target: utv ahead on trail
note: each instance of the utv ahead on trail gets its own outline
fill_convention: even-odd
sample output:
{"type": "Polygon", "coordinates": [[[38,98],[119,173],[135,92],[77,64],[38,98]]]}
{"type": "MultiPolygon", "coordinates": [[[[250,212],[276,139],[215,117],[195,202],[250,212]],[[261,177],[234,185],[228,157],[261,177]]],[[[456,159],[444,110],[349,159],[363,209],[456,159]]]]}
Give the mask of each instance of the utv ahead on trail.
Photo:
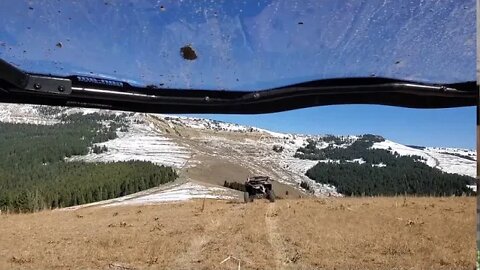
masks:
{"type": "Polygon", "coordinates": [[[269,177],[265,176],[256,176],[246,179],[245,186],[246,190],[244,194],[244,199],[245,203],[252,202],[254,198],[267,198],[271,202],[275,202],[275,195],[272,188],[272,181],[269,177]]]}

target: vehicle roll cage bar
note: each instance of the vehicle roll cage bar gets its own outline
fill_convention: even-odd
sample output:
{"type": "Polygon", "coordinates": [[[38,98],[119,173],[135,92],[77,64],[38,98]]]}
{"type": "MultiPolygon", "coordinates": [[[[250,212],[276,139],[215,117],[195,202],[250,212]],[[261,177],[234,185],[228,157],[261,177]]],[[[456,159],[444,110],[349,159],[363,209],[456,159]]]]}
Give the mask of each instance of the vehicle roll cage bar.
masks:
{"type": "Polygon", "coordinates": [[[467,82],[451,84],[428,84],[385,78],[370,77],[364,78],[347,78],[312,81],[288,86],[257,91],[230,91],[195,89],[179,89],[133,86],[125,82],[107,79],[83,76],[70,76],[64,77],[27,73],[0,59],[0,102],[38,104],[63,106],[97,108],[156,113],[210,113],[233,114],[252,114],[276,112],[308,107],[342,104],[375,104],[414,108],[443,108],[469,106],[476,106],[478,98],[477,82],[467,82]]]}

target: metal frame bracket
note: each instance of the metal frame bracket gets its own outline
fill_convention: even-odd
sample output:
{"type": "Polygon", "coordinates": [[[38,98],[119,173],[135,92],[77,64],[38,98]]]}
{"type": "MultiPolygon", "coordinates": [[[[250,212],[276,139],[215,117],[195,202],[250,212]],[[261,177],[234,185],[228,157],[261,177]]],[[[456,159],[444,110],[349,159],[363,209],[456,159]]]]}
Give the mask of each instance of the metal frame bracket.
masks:
{"type": "Polygon", "coordinates": [[[21,70],[16,67],[5,61],[0,59],[0,79],[1,79],[17,87],[22,90],[27,91],[32,91],[46,93],[50,93],[60,95],[68,95],[72,93],[72,83],[70,79],[37,75],[27,73],[21,70]]]}
{"type": "Polygon", "coordinates": [[[71,94],[72,90],[72,84],[71,80],[62,78],[57,78],[40,76],[36,75],[29,75],[29,78],[25,90],[41,92],[46,93],[50,93],[63,95],[67,95],[71,94]]]}

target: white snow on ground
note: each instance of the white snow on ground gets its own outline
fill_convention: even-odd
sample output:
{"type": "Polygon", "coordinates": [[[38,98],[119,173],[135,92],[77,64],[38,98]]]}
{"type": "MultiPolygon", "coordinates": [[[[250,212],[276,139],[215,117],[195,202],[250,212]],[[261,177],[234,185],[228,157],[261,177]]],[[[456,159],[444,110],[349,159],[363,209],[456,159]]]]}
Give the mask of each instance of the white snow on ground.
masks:
{"type": "Polygon", "coordinates": [[[123,115],[121,114],[126,115],[130,118],[140,118],[146,115],[143,113],[135,113],[126,111],[112,110],[103,109],[89,108],[84,108],[70,107],[68,108],[61,113],[64,114],[69,115],[76,114],[80,114],[87,115],[96,113],[102,115],[118,115],[116,116],[123,115]]]}
{"type": "Polygon", "coordinates": [[[131,121],[127,132],[117,132],[118,138],[102,143],[95,144],[99,146],[106,146],[108,151],[100,154],[90,153],[84,156],[76,156],[66,160],[71,161],[104,162],[123,161],[135,160],[144,161],[148,161],[160,165],[171,166],[177,168],[184,167],[191,155],[187,149],[176,144],[170,139],[165,137],[155,129],[152,125],[148,125],[142,122],[138,123],[131,121]]]}
{"type": "Polygon", "coordinates": [[[187,182],[185,183],[170,183],[121,197],[96,202],[57,209],[59,211],[64,211],[75,210],[87,207],[97,206],[104,207],[126,205],[155,204],[190,200],[195,199],[213,199],[232,200],[237,198],[232,193],[231,189],[220,187],[203,185],[193,182],[187,182]]]}
{"type": "Polygon", "coordinates": [[[471,157],[476,160],[476,152],[471,150],[452,148],[441,148],[427,147],[423,149],[418,149],[387,140],[381,142],[377,142],[371,147],[375,149],[383,149],[388,150],[393,153],[396,152],[400,155],[410,156],[415,155],[420,156],[426,160],[421,160],[429,166],[437,168],[445,172],[476,177],[476,161],[452,155],[453,154],[459,154],[471,157]]]}
{"type": "Polygon", "coordinates": [[[372,167],[386,167],[387,165],[383,163],[380,163],[376,164],[372,164],[372,167]]]}
{"type": "Polygon", "coordinates": [[[319,161],[308,160],[304,160],[287,155],[281,155],[278,157],[272,156],[265,160],[269,162],[277,164],[286,170],[284,174],[279,173],[280,178],[277,176],[276,180],[285,184],[299,186],[301,182],[306,181],[313,188],[314,194],[320,196],[324,196],[329,194],[332,196],[339,196],[334,186],[323,184],[318,183],[311,179],[304,174],[311,168],[316,165],[319,161]]]}
{"type": "Polygon", "coordinates": [[[55,118],[55,116],[47,116],[40,114],[36,109],[40,107],[36,105],[16,104],[10,104],[0,103],[0,122],[9,123],[36,124],[34,125],[51,125],[61,122],[55,118]]]}
{"type": "Polygon", "coordinates": [[[475,192],[477,191],[477,186],[475,185],[467,185],[467,187],[471,189],[475,192]]]}
{"type": "Polygon", "coordinates": [[[464,149],[442,148],[437,148],[427,147],[424,151],[428,154],[435,158],[438,162],[437,168],[445,172],[476,177],[476,152],[474,151],[464,149]],[[466,158],[458,157],[451,154],[459,154],[467,156],[475,160],[470,160],[466,158]]]}
{"type": "MultiPolygon", "coordinates": [[[[243,148],[244,153],[252,152],[251,157],[241,157],[241,159],[248,162],[248,167],[253,168],[260,173],[271,175],[275,180],[285,184],[291,185],[299,188],[300,182],[308,182],[313,191],[316,196],[343,196],[337,192],[335,187],[330,185],[318,183],[304,175],[307,171],[320,161],[298,159],[293,156],[297,149],[307,144],[307,140],[313,137],[302,135],[296,135],[290,134],[290,138],[278,137],[271,138],[265,137],[257,141],[249,139],[245,140],[245,144],[239,147],[243,148]],[[277,153],[272,150],[274,145],[283,147],[283,151],[277,153]],[[273,172],[268,172],[263,168],[268,168],[273,169],[273,172]],[[244,150],[252,147],[255,150],[244,150]]],[[[317,144],[317,146],[325,147],[329,144],[317,144]]],[[[236,142],[230,142],[231,146],[236,142]]]]}
{"type": "Polygon", "coordinates": [[[354,163],[363,164],[367,162],[362,158],[356,158],[358,159],[348,160],[346,162],[354,163]]]}
{"type": "Polygon", "coordinates": [[[182,184],[160,192],[148,195],[125,200],[121,200],[113,203],[103,205],[103,207],[127,205],[140,205],[162,203],[169,202],[182,201],[194,199],[221,199],[228,200],[236,198],[230,194],[230,190],[225,188],[219,187],[209,187],[195,183],[188,182],[183,184],[182,184]]]}
{"type": "MultiPolygon", "coordinates": [[[[118,138],[102,143],[97,144],[99,147],[105,145],[108,149],[106,153],[97,154],[91,153],[85,156],[78,156],[67,159],[69,161],[78,160],[90,162],[105,162],[134,160],[149,161],[156,164],[170,166],[178,168],[185,166],[191,154],[184,148],[176,144],[156,131],[154,127],[148,125],[142,122],[144,119],[144,114],[137,114],[125,113],[132,115],[127,117],[130,123],[128,132],[117,132],[118,138]],[[133,122],[138,119],[141,122],[133,122]]],[[[56,118],[59,115],[43,115],[37,110],[41,106],[24,104],[0,104],[0,122],[15,123],[21,123],[43,125],[51,125],[61,122],[56,118]]],[[[94,109],[76,108],[70,108],[61,113],[72,114],[78,113],[87,114],[97,113],[114,114],[119,115],[126,112],[94,109]]]]}
{"type": "Polygon", "coordinates": [[[231,132],[240,132],[244,133],[249,132],[262,132],[274,137],[283,138],[288,138],[292,136],[291,134],[287,134],[275,132],[259,128],[246,126],[230,123],[214,120],[198,118],[191,117],[177,116],[158,114],[154,114],[155,116],[160,118],[166,121],[170,126],[175,125],[197,129],[210,130],[222,131],[231,132]]]}
{"type": "Polygon", "coordinates": [[[318,162],[323,163],[333,163],[340,164],[341,162],[340,160],[324,159],[322,160],[318,160],[318,162]]]}
{"type": "Polygon", "coordinates": [[[426,159],[421,161],[424,162],[429,166],[431,167],[435,167],[438,165],[436,159],[419,149],[414,148],[403,145],[389,140],[386,140],[382,142],[375,142],[371,148],[374,149],[383,149],[388,150],[392,153],[396,152],[400,155],[405,156],[411,156],[416,155],[426,159]]]}

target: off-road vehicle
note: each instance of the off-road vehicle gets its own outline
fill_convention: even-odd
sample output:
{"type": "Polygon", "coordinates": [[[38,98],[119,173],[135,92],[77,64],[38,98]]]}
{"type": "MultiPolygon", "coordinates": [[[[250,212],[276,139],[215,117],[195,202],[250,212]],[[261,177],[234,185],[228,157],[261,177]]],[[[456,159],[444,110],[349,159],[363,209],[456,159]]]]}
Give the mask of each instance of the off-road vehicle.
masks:
{"type": "Polygon", "coordinates": [[[244,199],[245,203],[252,202],[256,198],[267,198],[271,202],[275,202],[275,196],[274,192],[272,188],[272,180],[267,176],[255,176],[253,177],[249,177],[245,183],[246,190],[244,193],[244,199]]]}

